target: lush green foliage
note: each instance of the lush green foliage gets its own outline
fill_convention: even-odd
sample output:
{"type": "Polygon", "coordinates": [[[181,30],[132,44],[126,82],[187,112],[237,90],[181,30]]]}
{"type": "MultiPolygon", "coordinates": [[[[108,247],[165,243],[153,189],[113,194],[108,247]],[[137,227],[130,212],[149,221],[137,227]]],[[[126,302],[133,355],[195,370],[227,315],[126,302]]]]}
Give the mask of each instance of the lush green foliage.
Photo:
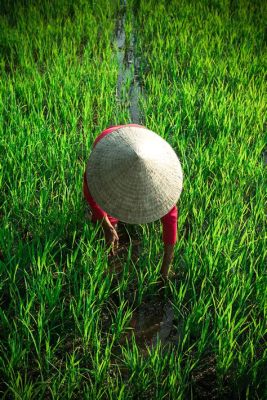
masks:
{"type": "Polygon", "coordinates": [[[59,399],[76,398],[93,399],[168,398],[172,399],[201,398],[196,370],[205,375],[208,386],[210,377],[204,369],[213,369],[217,380],[215,398],[264,398],[266,367],[266,218],[264,211],[267,184],[262,155],[266,141],[264,130],[266,50],[264,31],[265,2],[216,0],[196,1],[127,1],[125,13],[126,46],[135,36],[135,51],[139,59],[138,72],[143,94],[140,100],[143,124],[160,134],[172,144],[180,158],[184,172],[184,188],[179,204],[179,239],[175,250],[174,267],[178,279],[169,282],[165,294],[173,303],[180,338],[171,352],[163,352],[160,343],[143,356],[134,340],[122,344],[120,340],[127,331],[135,304],[129,303],[127,295],[137,281],[137,305],[155,295],[162,251],[160,225],[156,223],[139,228],[142,250],[138,263],[131,266],[130,254],[125,262],[123,275],[118,282],[107,274],[107,252],[97,229],[85,221],[82,191],[82,176],[93,140],[108,125],[130,122],[128,97],[129,79],[121,99],[116,96],[119,61],[115,37],[116,23],[125,7],[117,1],[52,1],[1,1],[0,30],[0,185],[1,223],[0,244],[5,260],[0,265],[0,398],[29,399],[44,398],[59,399]],[[122,371],[127,369],[127,380],[122,371]],[[108,323],[103,318],[108,314],[108,323]]]}

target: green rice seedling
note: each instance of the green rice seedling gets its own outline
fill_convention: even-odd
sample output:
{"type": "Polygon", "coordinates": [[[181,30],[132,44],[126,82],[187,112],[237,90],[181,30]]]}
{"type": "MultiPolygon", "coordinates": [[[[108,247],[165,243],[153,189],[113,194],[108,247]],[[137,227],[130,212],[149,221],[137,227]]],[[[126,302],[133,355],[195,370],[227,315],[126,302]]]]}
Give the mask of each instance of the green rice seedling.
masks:
{"type": "Polygon", "coordinates": [[[122,301],[114,314],[114,318],[112,319],[112,323],[110,328],[112,335],[113,339],[116,341],[119,339],[127,326],[128,325],[132,315],[132,311],[127,307],[127,303],[126,301],[122,301]]]}

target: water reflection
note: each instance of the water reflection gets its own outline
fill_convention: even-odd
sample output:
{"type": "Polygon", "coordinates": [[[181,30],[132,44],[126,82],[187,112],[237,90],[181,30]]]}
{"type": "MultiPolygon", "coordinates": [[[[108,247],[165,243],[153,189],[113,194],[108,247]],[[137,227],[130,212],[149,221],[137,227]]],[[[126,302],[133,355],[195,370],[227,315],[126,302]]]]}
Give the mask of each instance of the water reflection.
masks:
{"type": "Polygon", "coordinates": [[[121,1],[121,9],[117,23],[115,43],[117,47],[117,58],[119,67],[118,71],[117,86],[117,94],[118,102],[122,104],[126,102],[129,104],[128,107],[131,122],[139,124],[141,119],[140,116],[139,99],[141,91],[139,80],[139,64],[138,59],[135,55],[135,41],[136,39],[133,32],[131,34],[128,41],[126,41],[125,25],[126,15],[126,1],[121,1]],[[125,93],[125,88],[129,79],[130,81],[130,88],[128,93],[125,93]]]}
{"type": "Polygon", "coordinates": [[[134,334],[136,342],[141,349],[145,350],[148,345],[148,347],[152,347],[156,345],[158,340],[163,344],[167,343],[169,337],[173,326],[174,313],[172,304],[169,300],[164,304],[160,298],[156,298],[151,301],[140,305],[133,313],[133,317],[130,323],[130,327],[132,328],[132,332],[128,333],[128,338],[133,334],[134,334]]]}

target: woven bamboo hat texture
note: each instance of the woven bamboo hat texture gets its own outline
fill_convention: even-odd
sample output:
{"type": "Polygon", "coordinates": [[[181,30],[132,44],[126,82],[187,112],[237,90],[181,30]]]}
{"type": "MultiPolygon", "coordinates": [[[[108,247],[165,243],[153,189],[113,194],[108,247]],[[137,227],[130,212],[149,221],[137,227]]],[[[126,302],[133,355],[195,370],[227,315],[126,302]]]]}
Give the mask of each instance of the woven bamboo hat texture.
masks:
{"type": "Polygon", "coordinates": [[[87,165],[86,174],[89,190],[96,203],[107,213],[125,223],[138,224],[152,222],[161,218],[171,210],[178,200],[182,191],[183,175],[180,161],[172,148],[165,140],[155,133],[145,128],[125,126],[117,129],[103,137],[92,150],[87,165]]]}

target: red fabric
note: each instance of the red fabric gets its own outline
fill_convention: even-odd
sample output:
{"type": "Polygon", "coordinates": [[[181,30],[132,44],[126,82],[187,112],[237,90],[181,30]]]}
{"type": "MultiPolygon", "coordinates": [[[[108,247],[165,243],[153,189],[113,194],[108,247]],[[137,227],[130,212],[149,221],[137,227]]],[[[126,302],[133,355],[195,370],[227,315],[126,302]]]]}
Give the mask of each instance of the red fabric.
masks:
{"type": "Polygon", "coordinates": [[[176,205],[165,215],[161,219],[163,230],[163,243],[168,244],[172,245],[176,243],[177,239],[177,233],[178,213],[178,209],[176,205]]]}
{"type": "Polygon", "coordinates": [[[115,130],[121,127],[128,126],[141,127],[145,128],[146,127],[136,124],[126,124],[128,125],[124,125],[112,126],[106,129],[96,138],[94,142],[93,147],[105,136],[115,130]]]}
{"type": "MultiPolygon", "coordinates": [[[[164,244],[174,245],[177,240],[177,230],[178,210],[176,204],[166,215],[161,218],[163,229],[163,240],[164,244]]],[[[87,185],[86,173],[85,171],[83,182],[83,192],[85,198],[89,204],[92,211],[92,222],[102,219],[107,215],[110,222],[114,226],[119,220],[111,216],[102,210],[95,201],[92,196],[87,185]]],[[[128,124],[126,125],[112,126],[103,131],[96,139],[94,142],[93,147],[105,136],[120,127],[127,126],[131,126],[142,127],[141,125],[133,124],[128,124]]]]}

